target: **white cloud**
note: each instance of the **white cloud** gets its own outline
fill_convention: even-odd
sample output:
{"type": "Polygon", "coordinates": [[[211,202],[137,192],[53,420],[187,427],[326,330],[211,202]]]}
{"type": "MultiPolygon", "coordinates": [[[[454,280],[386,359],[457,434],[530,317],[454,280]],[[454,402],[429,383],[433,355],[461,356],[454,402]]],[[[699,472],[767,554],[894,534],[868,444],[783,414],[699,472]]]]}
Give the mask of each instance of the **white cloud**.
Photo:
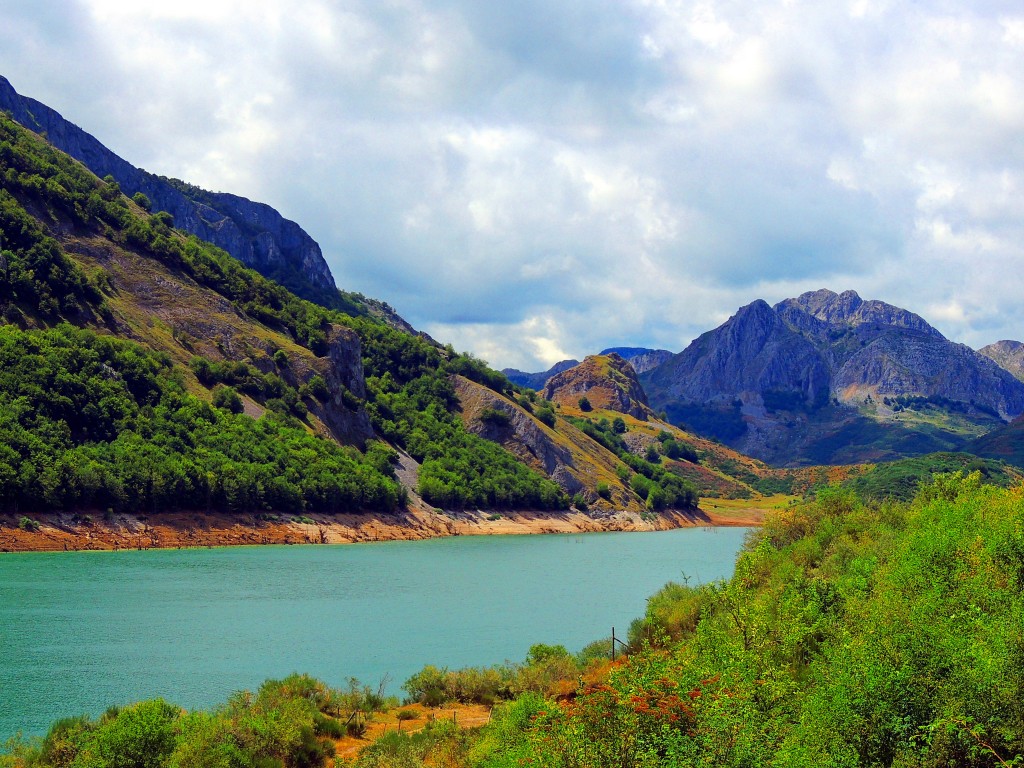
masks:
{"type": "Polygon", "coordinates": [[[472,349],[496,365],[535,368],[617,344],[650,344],[675,350],[759,296],[774,301],[814,287],[849,288],[917,311],[953,338],[974,344],[1023,335],[1024,179],[1024,17],[997,2],[961,7],[935,1],[907,5],[878,0],[823,3],[654,0],[495,4],[463,0],[146,2],[1,0],[0,69],[21,92],[46,101],[137,165],[267,202],[302,224],[321,244],[341,285],[384,299],[437,337],[472,349]]]}

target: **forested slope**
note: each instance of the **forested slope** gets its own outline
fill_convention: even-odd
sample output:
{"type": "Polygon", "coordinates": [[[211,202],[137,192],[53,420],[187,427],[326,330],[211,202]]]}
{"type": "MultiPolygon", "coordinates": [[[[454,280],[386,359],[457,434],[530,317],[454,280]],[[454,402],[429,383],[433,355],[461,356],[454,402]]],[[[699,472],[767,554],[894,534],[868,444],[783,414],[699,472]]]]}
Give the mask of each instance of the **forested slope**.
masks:
{"type": "MultiPolygon", "coordinates": [[[[423,461],[423,477],[443,475],[452,490],[436,501],[454,506],[554,508],[568,505],[562,490],[495,445],[465,430],[453,411],[457,401],[448,376],[461,371],[503,391],[509,383],[477,361],[366,316],[351,316],[301,300],[209,244],[175,230],[168,214],[148,214],[144,199],[128,200],[112,180],[103,181],[6,117],[0,117],[0,273],[0,308],[9,327],[5,338],[10,360],[35,347],[43,367],[11,366],[2,392],[5,427],[12,436],[4,457],[6,507],[76,506],[108,503],[162,510],[162,493],[136,495],[115,490],[93,492],[96,482],[117,484],[108,473],[98,482],[80,454],[121,456],[129,438],[138,441],[159,455],[149,473],[173,472],[161,482],[188,486],[172,504],[221,504],[220,487],[240,483],[239,509],[389,508],[401,502],[384,448],[365,454],[336,444],[340,441],[362,448],[368,438],[381,437],[423,461]],[[202,445],[190,439],[199,427],[196,418],[225,441],[230,430],[246,428],[258,454],[273,456],[285,430],[304,434],[317,448],[355,463],[340,484],[360,487],[355,494],[292,485],[286,499],[268,486],[263,474],[278,469],[271,460],[260,470],[252,460],[208,461],[202,445]],[[152,393],[140,399],[127,389],[114,412],[93,423],[93,415],[104,409],[105,381],[124,379],[128,357],[153,373],[152,393]],[[132,341],[120,346],[66,329],[47,332],[65,322],[132,341]],[[72,479],[57,496],[39,483],[57,471],[72,479]],[[72,349],[84,345],[87,361],[78,360],[72,349]]],[[[315,461],[306,470],[332,474],[338,467],[315,461]]]]}

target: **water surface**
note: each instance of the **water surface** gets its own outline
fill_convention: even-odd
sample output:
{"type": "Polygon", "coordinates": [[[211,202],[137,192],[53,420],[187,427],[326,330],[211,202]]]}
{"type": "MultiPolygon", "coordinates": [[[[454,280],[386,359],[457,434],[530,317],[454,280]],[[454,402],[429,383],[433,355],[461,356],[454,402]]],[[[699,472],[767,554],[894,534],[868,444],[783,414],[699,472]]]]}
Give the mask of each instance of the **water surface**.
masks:
{"type": "Polygon", "coordinates": [[[689,577],[692,583],[729,577],[747,528],[696,528],[652,533],[455,537],[423,541],[330,546],[274,546],[184,550],[0,554],[0,743],[17,731],[39,735],[57,718],[85,713],[96,716],[109,706],[159,696],[187,708],[209,707],[225,700],[229,694],[293,672],[307,672],[339,687],[352,676],[374,686],[387,679],[389,692],[400,694],[400,684],[427,663],[453,668],[522,660],[534,642],[559,643],[575,651],[615,630],[624,637],[630,621],[643,613],[646,598],[667,581],[689,577]]]}

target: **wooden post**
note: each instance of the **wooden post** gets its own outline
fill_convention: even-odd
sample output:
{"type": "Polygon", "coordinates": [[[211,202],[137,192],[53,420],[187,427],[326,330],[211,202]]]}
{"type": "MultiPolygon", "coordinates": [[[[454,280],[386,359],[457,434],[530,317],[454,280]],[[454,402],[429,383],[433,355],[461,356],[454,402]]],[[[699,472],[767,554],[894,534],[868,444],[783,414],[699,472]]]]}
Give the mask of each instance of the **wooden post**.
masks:
{"type": "Polygon", "coordinates": [[[615,644],[616,644],[615,629],[616,628],[612,627],[611,650],[611,661],[614,662],[615,660],[615,649],[616,651],[615,644]]]}

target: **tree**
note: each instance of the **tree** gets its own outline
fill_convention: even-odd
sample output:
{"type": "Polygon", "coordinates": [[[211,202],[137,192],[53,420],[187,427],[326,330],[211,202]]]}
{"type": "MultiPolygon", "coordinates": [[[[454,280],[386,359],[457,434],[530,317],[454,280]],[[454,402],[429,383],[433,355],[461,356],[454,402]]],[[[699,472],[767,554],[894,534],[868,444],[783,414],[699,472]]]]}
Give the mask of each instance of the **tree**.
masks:
{"type": "Polygon", "coordinates": [[[244,403],[234,388],[229,386],[219,386],[214,392],[212,401],[215,407],[224,409],[236,414],[244,412],[244,403]]]}
{"type": "Polygon", "coordinates": [[[624,434],[627,430],[627,428],[624,419],[620,416],[618,416],[613,419],[612,423],[612,427],[613,431],[617,434],[624,434]]]}
{"type": "Polygon", "coordinates": [[[589,400],[586,396],[581,396],[578,401],[579,408],[584,412],[588,412],[592,410],[592,406],[589,400]]]}

